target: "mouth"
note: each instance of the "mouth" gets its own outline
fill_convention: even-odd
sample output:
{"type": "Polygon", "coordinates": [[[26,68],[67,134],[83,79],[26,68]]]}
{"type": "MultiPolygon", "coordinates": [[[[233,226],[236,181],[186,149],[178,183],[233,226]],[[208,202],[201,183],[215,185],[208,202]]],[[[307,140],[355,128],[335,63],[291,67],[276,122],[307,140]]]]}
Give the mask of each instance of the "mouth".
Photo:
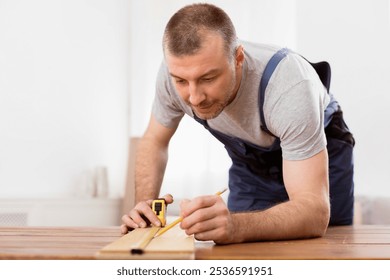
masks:
{"type": "Polygon", "coordinates": [[[197,116],[203,117],[208,116],[211,112],[211,108],[210,108],[211,106],[207,107],[208,108],[204,107],[197,107],[193,108],[195,113],[199,115],[197,116]]]}
{"type": "Polygon", "coordinates": [[[205,104],[201,105],[203,104],[196,106],[192,106],[195,110],[200,111],[207,111],[211,109],[214,104],[212,103],[208,103],[210,104],[205,104]]]}
{"type": "Polygon", "coordinates": [[[220,114],[223,109],[223,107],[220,103],[216,102],[204,102],[197,105],[193,105],[188,102],[188,104],[192,109],[195,114],[202,119],[212,119],[216,117],[220,114]]]}
{"type": "Polygon", "coordinates": [[[203,107],[196,107],[195,109],[198,111],[209,111],[212,106],[210,105],[211,106],[203,107]]]}
{"type": "Polygon", "coordinates": [[[223,108],[221,107],[216,106],[217,104],[213,103],[215,104],[209,104],[206,106],[193,106],[193,110],[196,115],[200,118],[205,120],[210,119],[212,119],[218,116],[221,112],[223,108]]]}

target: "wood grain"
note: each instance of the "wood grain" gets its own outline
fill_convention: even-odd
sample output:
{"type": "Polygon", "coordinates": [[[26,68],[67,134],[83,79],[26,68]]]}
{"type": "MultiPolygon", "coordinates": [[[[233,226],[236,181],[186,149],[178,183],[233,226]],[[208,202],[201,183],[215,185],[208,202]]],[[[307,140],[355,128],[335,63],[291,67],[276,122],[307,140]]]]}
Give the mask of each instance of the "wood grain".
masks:
{"type": "Polygon", "coordinates": [[[337,260],[380,259],[390,259],[390,225],[363,225],[359,226],[341,226],[328,228],[326,235],[321,238],[295,240],[270,241],[214,246],[209,243],[196,243],[196,259],[269,259],[273,260],[280,259],[290,259],[305,260],[309,259],[326,260],[337,260]]]}
{"type": "Polygon", "coordinates": [[[100,259],[193,259],[195,250],[193,236],[187,236],[177,225],[165,234],[157,237],[153,237],[161,228],[152,227],[135,229],[122,237],[101,249],[97,254],[96,257],[100,259]]]}
{"type": "Polygon", "coordinates": [[[95,259],[95,255],[98,250],[121,236],[119,227],[0,227],[0,259],[91,259],[95,259]]]}

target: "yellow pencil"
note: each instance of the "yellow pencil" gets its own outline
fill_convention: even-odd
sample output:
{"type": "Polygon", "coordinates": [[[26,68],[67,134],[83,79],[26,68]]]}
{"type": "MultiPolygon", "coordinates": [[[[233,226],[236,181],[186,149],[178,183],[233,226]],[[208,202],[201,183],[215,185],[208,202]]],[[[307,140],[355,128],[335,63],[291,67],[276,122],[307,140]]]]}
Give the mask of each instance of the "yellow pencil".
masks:
{"type": "MultiPolygon", "coordinates": [[[[179,217],[179,218],[175,220],[175,221],[163,228],[159,231],[158,231],[154,237],[156,237],[160,236],[167,231],[183,220],[183,217],[179,217]]],[[[226,187],[225,189],[216,193],[215,195],[220,195],[224,193],[227,189],[226,187]]]]}

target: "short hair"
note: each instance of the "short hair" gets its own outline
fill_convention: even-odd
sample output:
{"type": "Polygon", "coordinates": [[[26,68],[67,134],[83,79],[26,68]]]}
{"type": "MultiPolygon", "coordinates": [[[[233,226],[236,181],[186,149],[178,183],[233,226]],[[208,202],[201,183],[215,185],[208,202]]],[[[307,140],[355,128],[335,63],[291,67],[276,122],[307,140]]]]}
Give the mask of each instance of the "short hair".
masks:
{"type": "Polygon", "coordinates": [[[220,8],[210,4],[203,4],[194,4],[186,6],[177,11],[170,19],[167,24],[164,32],[163,41],[163,47],[164,51],[168,50],[172,54],[176,56],[191,55],[196,53],[202,47],[203,39],[203,35],[208,31],[213,31],[221,35],[221,36],[224,41],[224,47],[226,52],[231,58],[235,58],[235,51],[238,43],[235,29],[231,20],[227,14],[220,8]]]}

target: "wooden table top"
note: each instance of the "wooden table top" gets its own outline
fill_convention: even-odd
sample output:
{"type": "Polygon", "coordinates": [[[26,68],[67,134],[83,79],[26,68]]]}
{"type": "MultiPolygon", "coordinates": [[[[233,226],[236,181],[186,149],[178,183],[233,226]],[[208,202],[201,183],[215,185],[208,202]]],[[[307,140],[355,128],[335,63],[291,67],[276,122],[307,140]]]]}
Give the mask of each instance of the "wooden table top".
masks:
{"type": "MultiPolygon", "coordinates": [[[[304,259],[390,259],[390,225],[357,225],[351,226],[330,227],[324,237],[312,239],[248,243],[217,246],[212,242],[195,242],[195,259],[304,259]]],[[[106,245],[116,240],[121,236],[119,227],[0,227],[0,259],[94,259],[97,252],[106,245]]]]}

